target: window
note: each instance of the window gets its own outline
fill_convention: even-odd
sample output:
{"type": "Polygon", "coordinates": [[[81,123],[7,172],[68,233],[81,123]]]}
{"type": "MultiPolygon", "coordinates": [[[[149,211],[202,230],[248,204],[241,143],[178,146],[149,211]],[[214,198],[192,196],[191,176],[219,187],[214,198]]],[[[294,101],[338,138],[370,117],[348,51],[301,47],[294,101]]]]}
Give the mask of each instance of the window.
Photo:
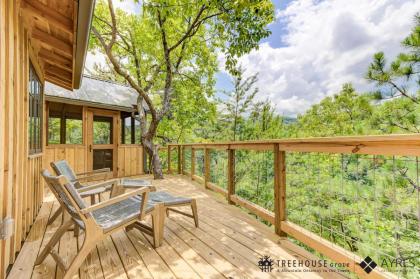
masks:
{"type": "Polygon", "coordinates": [[[132,117],[132,114],[128,112],[122,112],[121,115],[121,121],[122,133],[121,131],[122,138],[121,140],[122,144],[140,144],[141,142],[141,132],[140,125],[139,121],[132,117]]]}
{"type": "Polygon", "coordinates": [[[100,116],[94,116],[93,121],[93,143],[96,144],[113,144],[113,138],[112,140],[113,130],[113,119],[112,117],[100,116]]]}
{"type": "Polygon", "coordinates": [[[30,64],[29,71],[29,82],[28,86],[29,100],[29,123],[28,127],[29,143],[29,154],[36,154],[42,152],[42,125],[43,103],[43,88],[41,83],[34,69],[32,64],[30,64]]]}
{"type": "Polygon", "coordinates": [[[83,130],[82,111],[82,107],[80,106],[71,105],[67,104],[50,102],[48,108],[48,144],[83,144],[83,130]]]}

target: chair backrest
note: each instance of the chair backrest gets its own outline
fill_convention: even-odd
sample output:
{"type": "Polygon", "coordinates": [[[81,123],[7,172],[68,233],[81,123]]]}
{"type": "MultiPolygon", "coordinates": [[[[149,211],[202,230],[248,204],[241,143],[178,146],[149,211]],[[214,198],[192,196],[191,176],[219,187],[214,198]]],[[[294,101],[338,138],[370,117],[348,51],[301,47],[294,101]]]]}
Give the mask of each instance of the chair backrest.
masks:
{"type": "Polygon", "coordinates": [[[62,175],[66,177],[68,181],[74,183],[76,188],[80,188],[81,186],[79,182],[77,181],[77,177],[75,173],[71,167],[66,160],[58,160],[60,161],[51,162],[51,164],[50,164],[52,168],[55,172],[57,176],[58,176],[62,175]]]}
{"type": "Polygon", "coordinates": [[[71,217],[80,227],[84,228],[84,224],[83,219],[84,219],[79,211],[82,209],[86,208],[86,204],[78,192],[73,183],[68,180],[66,176],[52,176],[49,171],[45,169],[41,173],[48,186],[55,196],[60,203],[64,210],[65,210],[69,213],[71,217]]]}

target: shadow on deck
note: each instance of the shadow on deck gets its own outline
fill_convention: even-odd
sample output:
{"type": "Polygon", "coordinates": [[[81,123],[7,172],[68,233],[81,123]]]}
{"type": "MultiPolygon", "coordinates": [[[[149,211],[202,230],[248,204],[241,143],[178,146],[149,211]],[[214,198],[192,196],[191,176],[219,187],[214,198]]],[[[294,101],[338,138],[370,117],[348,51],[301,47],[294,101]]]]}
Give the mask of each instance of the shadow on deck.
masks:
{"type": "MultiPolygon", "coordinates": [[[[302,267],[285,268],[290,272],[279,272],[276,263],[272,272],[262,272],[258,266],[258,262],[262,256],[267,255],[276,260],[296,260],[316,259],[313,255],[287,240],[275,235],[272,230],[238,208],[230,205],[216,194],[191,181],[184,176],[167,175],[165,179],[153,182],[158,191],[163,190],[179,195],[197,198],[200,227],[195,229],[192,219],[174,213],[165,220],[164,244],[160,247],[153,250],[150,238],[136,230],[116,233],[106,239],[92,251],[79,270],[79,278],[247,278],[343,278],[342,274],[331,272],[325,268],[314,272],[304,272],[302,267]]],[[[48,220],[58,207],[58,203],[53,199],[52,195],[48,195],[21,251],[7,278],[62,278],[62,273],[50,256],[40,265],[34,267],[34,262],[39,251],[48,241],[60,224],[62,218],[58,218],[53,224],[47,226],[48,220]]],[[[83,234],[76,239],[70,230],[62,238],[56,250],[66,259],[71,259],[83,241],[83,234]]]]}

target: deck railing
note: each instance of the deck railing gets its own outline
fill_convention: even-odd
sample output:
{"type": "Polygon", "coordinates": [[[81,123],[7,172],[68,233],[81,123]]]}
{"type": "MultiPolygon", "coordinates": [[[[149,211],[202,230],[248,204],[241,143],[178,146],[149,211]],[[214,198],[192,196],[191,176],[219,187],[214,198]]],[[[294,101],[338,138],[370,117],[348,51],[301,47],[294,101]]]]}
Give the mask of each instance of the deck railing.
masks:
{"type": "Polygon", "coordinates": [[[276,234],[280,236],[289,236],[337,263],[349,263],[348,269],[363,278],[369,274],[369,278],[390,278],[398,276],[416,278],[419,274],[420,229],[419,178],[420,135],[391,135],[380,136],[319,138],[187,144],[171,144],[167,146],[166,163],[168,172],[187,175],[206,187],[225,196],[229,204],[241,206],[273,226],[276,234]],[[379,266],[368,274],[359,264],[367,256],[373,258],[379,266]]]}

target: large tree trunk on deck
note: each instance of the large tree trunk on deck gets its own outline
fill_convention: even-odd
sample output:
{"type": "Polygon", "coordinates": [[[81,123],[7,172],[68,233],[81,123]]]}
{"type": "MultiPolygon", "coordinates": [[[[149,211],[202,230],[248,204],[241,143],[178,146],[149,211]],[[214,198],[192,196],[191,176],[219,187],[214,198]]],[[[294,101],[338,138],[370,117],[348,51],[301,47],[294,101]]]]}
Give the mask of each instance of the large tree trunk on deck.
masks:
{"type": "Polygon", "coordinates": [[[148,139],[144,139],[143,141],[143,145],[145,150],[151,159],[151,164],[154,177],[154,179],[163,179],[163,174],[161,162],[159,157],[158,150],[157,146],[153,143],[153,141],[148,139]]]}

